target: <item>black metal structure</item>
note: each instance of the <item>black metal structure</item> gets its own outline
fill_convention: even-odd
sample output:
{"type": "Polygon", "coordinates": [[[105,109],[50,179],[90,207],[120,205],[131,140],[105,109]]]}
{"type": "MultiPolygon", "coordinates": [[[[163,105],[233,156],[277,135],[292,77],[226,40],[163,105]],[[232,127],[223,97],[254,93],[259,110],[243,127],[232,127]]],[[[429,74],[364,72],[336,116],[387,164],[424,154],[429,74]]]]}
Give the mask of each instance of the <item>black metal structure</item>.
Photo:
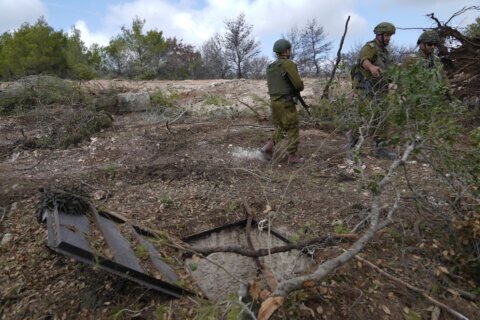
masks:
{"type": "Polygon", "coordinates": [[[139,242],[148,252],[151,263],[166,281],[158,279],[146,273],[130,245],[129,241],[123,236],[117,227],[122,221],[104,212],[99,213],[92,207],[94,220],[97,228],[102,234],[114,259],[109,259],[95,253],[92,249],[89,241],[92,237],[91,223],[86,215],[73,215],[60,212],[55,208],[52,212],[48,211],[46,218],[48,234],[48,246],[56,252],[100,269],[130,280],[171,297],[178,298],[190,292],[176,285],[178,277],[172,268],[162,260],[154,245],[145,236],[152,236],[151,232],[142,229],[137,226],[132,227],[132,231],[139,242]]]}

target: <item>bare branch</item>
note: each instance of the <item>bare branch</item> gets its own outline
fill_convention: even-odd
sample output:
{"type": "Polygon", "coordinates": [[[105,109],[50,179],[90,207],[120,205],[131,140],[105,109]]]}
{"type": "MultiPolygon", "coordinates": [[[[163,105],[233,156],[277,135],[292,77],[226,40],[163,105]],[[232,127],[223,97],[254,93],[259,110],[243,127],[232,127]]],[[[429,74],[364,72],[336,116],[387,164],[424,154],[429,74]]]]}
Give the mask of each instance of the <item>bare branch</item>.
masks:
{"type": "MultiPolygon", "coordinates": [[[[323,263],[317,267],[316,271],[310,274],[294,278],[281,282],[276,290],[272,293],[271,297],[280,296],[285,296],[290,292],[314,285],[319,285],[324,278],[335,269],[345,264],[349,261],[365,247],[379,229],[380,226],[387,225],[383,222],[379,223],[380,211],[380,195],[387,184],[390,183],[399,166],[403,164],[408,158],[416,146],[416,140],[407,146],[401,158],[394,161],[391,165],[386,175],[376,184],[376,188],[372,189],[372,200],[370,217],[370,227],[349,249],[338,256],[323,263]]],[[[394,209],[389,214],[391,220],[394,209]]],[[[390,219],[387,216],[387,221],[390,219]]]]}
{"type": "Polygon", "coordinates": [[[330,78],[325,87],[323,93],[321,97],[323,99],[328,99],[329,93],[329,88],[332,82],[339,64],[341,60],[341,52],[346,34],[348,29],[348,24],[350,19],[350,15],[348,17],[345,24],[345,29],[342,37],[340,43],[339,48],[337,52],[337,57],[336,62],[330,76],[330,78]]]}
{"type": "Polygon", "coordinates": [[[465,320],[469,320],[467,317],[454,310],[448,306],[441,302],[428,295],[425,290],[416,287],[396,277],[381,269],[369,261],[359,256],[355,256],[356,259],[368,265],[383,275],[392,280],[420,294],[430,301],[436,305],[440,307],[458,319],[465,320]]]}
{"type": "Polygon", "coordinates": [[[208,255],[212,253],[219,252],[227,252],[236,253],[244,256],[251,257],[260,257],[265,256],[276,253],[289,251],[294,250],[302,250],[307,247],[320,243],[327,245],[334,241],[343,240],[354,240],[358,239],[358,236],[354,234],[340,234],[328,236],[316,237],[308,241],[297,244],[292,244],[271,248],[270,250],[266,249],[251,250],[242,248],[243,247],[226,246],[206,248],[199,248],[195,247],[191,249],[196,252],[204,255],[208,255]]]}
{"type": "Polygon", "coordinates": [[[173,124],[174,123],[180,119],[181,117],[187,113],[187,110],[185,110],[179,114],[176,118],[171,121],[167,121],[166,124],[167,131],[170,133],[172,133],[172,131],[170,129],[169,125],[173,124]]]}
{"type": "Polygon", "coordinates": [[[237,97],[237,101],[248,108],[253,112],[254,112],[256,116],[257,116],[259,120],[265,120],[266,118],[265,114],[264,116],[263,116],[258,113],[258,111],[256,111],[253,107],[246,103],[242,101],[237,97]]]}
{"type": "Polygon", "coordinates": [[[465,7],[458,11],[453,14],[444,24],[447,25],[450,21],[456,17],[461,15],[470,10],[480,10],[480,6],[468,6],[470,7],[465,7]]]}

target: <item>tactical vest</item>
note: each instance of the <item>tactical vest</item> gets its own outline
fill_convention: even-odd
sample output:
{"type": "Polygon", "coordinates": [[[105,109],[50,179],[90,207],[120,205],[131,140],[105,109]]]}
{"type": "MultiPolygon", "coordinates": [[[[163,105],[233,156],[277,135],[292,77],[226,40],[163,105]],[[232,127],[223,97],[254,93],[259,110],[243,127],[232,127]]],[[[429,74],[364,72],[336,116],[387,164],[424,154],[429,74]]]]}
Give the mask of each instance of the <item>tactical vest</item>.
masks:
{"type": "MultiPolygon", "coordinates": [[[[390,54],[388,50],[387,49],[383,49],[378,46],[374,40],[367,43],[370,47],[375,48],[376,52],[376,56],[374,60],[375,61],[371,61],[372,64],[384,70],[392,63],[392,59],[390,54]]],[[[360,69],[362,73],[365,78],[372,78],[372,75],[367,71],[362,68],[360,68],[360,69]]],[[[358,65],[360,65],[360,61],[358,61],[358,65]]]]}
{"type": "Polygon", "coordinates": [[[278,59],[270,64],[267,68],[266,75],[267,73],[267,80],[268,92],[270,96],[278,96],[291,94],[292,89],[293,89],[292,85],[288,79],[286,79],[287,75],[281,66],[287,59],[278,59]]]}
{"type": "MultiPolygon", "coordinates": [[[[380,77],[376,79],[366,70],[360,65],[360,57],[356,65],[353,66],[351,70],[352,86],[355,89],[362,89],[368,92],[379,91],[385,91],[386,87],[385,80],[380,77]]],[[[388,50],[380,48],[376,43],[374,39],[373,41],[367,42],[366,46],[367,45],[375,49],[376,54],[370,62],[374,65],[384,70],[392,63],[392,59],[388,50]]]]}
{"type": "Polygon", "coordinates": [[[444,82],[444,75],[442,75],[441,68],[441,62],[439,57],[434,54],[432,54],[428,56],[423,53],[417,51],[416,55],[417,59],[421,61],[425,68],[429,69],[434,71],[435,75],[435,80],[439,82],[444,82]]]}

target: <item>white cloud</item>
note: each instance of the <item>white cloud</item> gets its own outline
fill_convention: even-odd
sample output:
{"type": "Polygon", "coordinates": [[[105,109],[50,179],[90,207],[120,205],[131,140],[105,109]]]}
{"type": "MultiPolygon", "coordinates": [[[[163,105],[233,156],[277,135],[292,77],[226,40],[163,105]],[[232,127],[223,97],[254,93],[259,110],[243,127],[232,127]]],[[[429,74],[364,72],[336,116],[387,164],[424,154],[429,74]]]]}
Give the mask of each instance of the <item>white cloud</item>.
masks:
{"type": "Polygon", "coordinates": [[[1,33],[17,28],[22,24],[26,22],[31,23],[35,23],[40,16],[46,16],[47,12],[46,8],[43,4],[41,0],[0,0],[0,31],[1,33]]]}
{"type": "Polygon", "coordinates": [[[87,47],[94,43],[104,46],[108,45],[111,37],[107,34],[103,32],[94,32],[90,31],[87,25],[84,20],[80,20],[75,23],[76,30],[77,28],[81,33],[81,37],[87,47]]]}
{"type": "MultiPolygon", "coordinates": [[[[468,0],[417,0],[395,0],[388,3],[393,7],[408,6],[417,10],[420,15],[424,15],[434,13],[435,17],[439,19],[439,21],[444,22],[448,20],[454,14],[464,8],[475,5],[474,1],[468,0]]],[[[449,25],[453,27],[464,26],[469,23],[473,22],[478,15],[478,10],[470,10],[451,21],[449,25]]],[[[425,21],[434,22],[429,17],[425,17],[425,21]]]]}
{"type": "MultiPolygon", "coordinates": [[[[174,6],[165,0],[135,0],[110,6],[105,21],[105,27],[102,32],[109,38],[119,33],[120,27],[125,25],[130,28],[133,18],[138,17],[146,20],[145,30],[154,29],[163,31],[165,37],[176,37],[183,40],[187,43],[199,46],[215,33],[224,31],[224,21],[237,18],[240,13],[245,13],[246,21],[253,26],[253,34],[260,39],[268,37],[276,38],[290,30],[295,25],[302,27],[306,21],[315,18],[331,38],[339,38],[343,32],[344,26],[347,16],[351,16],[349,27],[349,36],[353,37],[367,29],[367,23],[365,19],[354,13],[355,0],[332,1],[328,0],[294,0],[207,0],[202,8],[194,7],[191,0],[184,0],[174,6]]],[[[87,37],[82,37],[87,44],[93,38],[90,33],[87,37]]],[[[271,45],[263,43],[265,47],[271,45]]],[[[84,28],[88,31],[86,24],[84,28]]]]}

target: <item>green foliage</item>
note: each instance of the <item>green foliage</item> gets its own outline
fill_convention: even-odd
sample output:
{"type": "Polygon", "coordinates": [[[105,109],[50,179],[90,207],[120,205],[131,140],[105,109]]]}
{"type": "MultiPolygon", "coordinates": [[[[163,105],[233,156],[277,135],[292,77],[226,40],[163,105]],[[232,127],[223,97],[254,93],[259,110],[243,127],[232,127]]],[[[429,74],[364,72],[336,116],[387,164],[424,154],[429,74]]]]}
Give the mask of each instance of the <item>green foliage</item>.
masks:
{"type": "Polygon", "coordinates": [[[173,283],[177,286],[182,287],[186,287],[186,280],[184,279],[178,279],[173,283]]]}
{"type": "Polygon", "coordinates": [[[81,90],[79,86],[72,82],[62,80],[56,77],[48,76],[33,76],[25,78],[0,92],[0,115],[7,115],[29,110],[34,109],[40,105],[63,105],[67,104],[71,105],[87,103],[87,96],[81,90]]]}
{"type": "Polygon", "coordinates": [[[239,205],[237,201],[231,200],[227,203],[226,207],[226,211],[229,212],[233,212],[239,209],[240,206],[239,205]]]}
{"type": "Polygon", "coordinates": [[[402,238],[402,234],[393,228],[386,227],[388,228],[385,228],[386,233],[391,236],[393,240],[397,242],[401,242],[402,238]]]}
{"type": "Polygon", "coordinates": [[[348,234],[350,231],[347,227],[342,224],[337,224],[334,226],[334,230],[336,234],[348,234]]]}
{"type": "Polygon", "coordinates": [[[87,110],[78,110],[77,112],[73,113],[69,119],[62,125],[53,130],[49,136],[33,141],[37,148],[67,148],[80,142],[90,137],[95,133],[103,129],[111,126],[112,121],[109,115],[103,112],[98,112],[87,110]]]}
{"type": "Polygon", "coordinates": [[[156,89],[156,90],[150,93],[150,99],[152,107],[154,107],[160,110],[174,109],[175,107],[175,102],[179,97],[177,93],[168,91],[163,91],[159,89],[156,89]]]}
{"type": "Polygon", "coordinates": [[[42,16],[34,25],[26,23],[13,32],[4,33],[0,38],[0,62],[2,67],[0,70],[0,80],[10,80],[30,75],[47,74],[76,79],[92,79],[96,74],[91,64],[92,62],[83,43],[80,39],[80,31],[73,28],[70,36],[61,31],[56,31],[50,26],[42,16]]]}
{"type": "Polygon", "coordinates": [[[221,314],[221,311],[220,311],[218,306],[213,304],[209,305],[204,305],[196,309],[196,313],[195,318],[197,320],[217,320],[221,314]]]}
{"type": "Polygon", "coordinates": [[[288,238],[289,242],[295,245],[299,243],[300,239],[300,235],[297,233],[295,233],[291,235],[288,238]]]}
{"type": "Polygon", "coordinates": [[[67,42],[65,50],[65,57],[68,69],[68,77],[70,78],[82,80],[89,80],[95,78],[95,71],[89,63],[87,52],[86,48],[80,37],[80,30],[73,28],[72,29],[71,35],[67,38],[67,42]]]}
{"type": "Polygon", "coordinates": [[[194,262],[190,262],[189,265],[190,270],[193,272],[197,270],[198,268],[198,264],[194,262]]]}
{"type": "Polygon", "coordinates": [[[155,319],[158,320],[165,320],[167,319],[167,315],[168,311],[166,307],[163,305],[157,305],[155,311],[155,319]]]}
{"type": "Polygon", "coordinates": [[[420,314],[413,310],[408,310],[408,312],[404,313],[404,319],[407,320],[421,320],[422,318],[420,314]]]}
{"type": "Polygon", "coordinates": [[[109,162],[104,169],[105,174],[106,178],[111,179],[113,179],[119,168],[115,163],[109,162]]]}
{"type": "Polygon", "coordinates": [[[466,26],[465,35],[469,37],[480,37],[480,17],[477,17],[474,22],[466,26]]]}
{"type": "Polygon", "coordinates": [[[3,66],[1,75],[3,80],[42,73],[48,73],[62,76],[66,75],[67,65],[64,53],[67,43],[67,37],[61,32],[54,31],[47,23],[44,18],[40,18],[34,25],[24,24],[18,29],[11,34],[7,33],[2,35],[2,41],[3,45],[1,54],[2,58],[3,66]]]}
{"type": "Polygon", "coordinates": [[[151,30],[145,33],[143,31],[145,20],[142,20],[137,17],[132,21],[132,25],[130,29],[124,26],[121,29],[122,33],[110,41],[109,45],[105,49],[105,60],[107,67],[113,71],[116,75],[131,77],[139,79],[152,79],[156,76],[158,67],[162,60],[167,44],[161,31],[151,30]]]}
{"type": "Polygon", "coordinates": [[[167,195],[164,195],[161,200],[162,205],[166,208],[171,208],[178,209],[180,208],[180,204],[179,203],[175,201],[167,195]]]}
{"type": "Polygon", "coordinates": [[[230,102],[224,98],[218,95],[208,93],[203,96],[203,100],[202,104],[206,106],[207,105],[222,106],[230,104],[230,102]]]}
{"type": "Polygon", "coordinates": [[[305,292],[306,291],[300,290],[299,291],[295,291],[289,294],[286,299],[283,306],[287,311],[291,311],[296,313],[298,309],[297,309],[299,304],[305,300],[307,296],[305,292]]]}
{"type": "Polygon", "coordinates": [[[135,252],[136,256],[143,260],[145,260],[149,258],[149,253],[147,249],[143,246],[139,244],[135,247],[135,252]]]}

